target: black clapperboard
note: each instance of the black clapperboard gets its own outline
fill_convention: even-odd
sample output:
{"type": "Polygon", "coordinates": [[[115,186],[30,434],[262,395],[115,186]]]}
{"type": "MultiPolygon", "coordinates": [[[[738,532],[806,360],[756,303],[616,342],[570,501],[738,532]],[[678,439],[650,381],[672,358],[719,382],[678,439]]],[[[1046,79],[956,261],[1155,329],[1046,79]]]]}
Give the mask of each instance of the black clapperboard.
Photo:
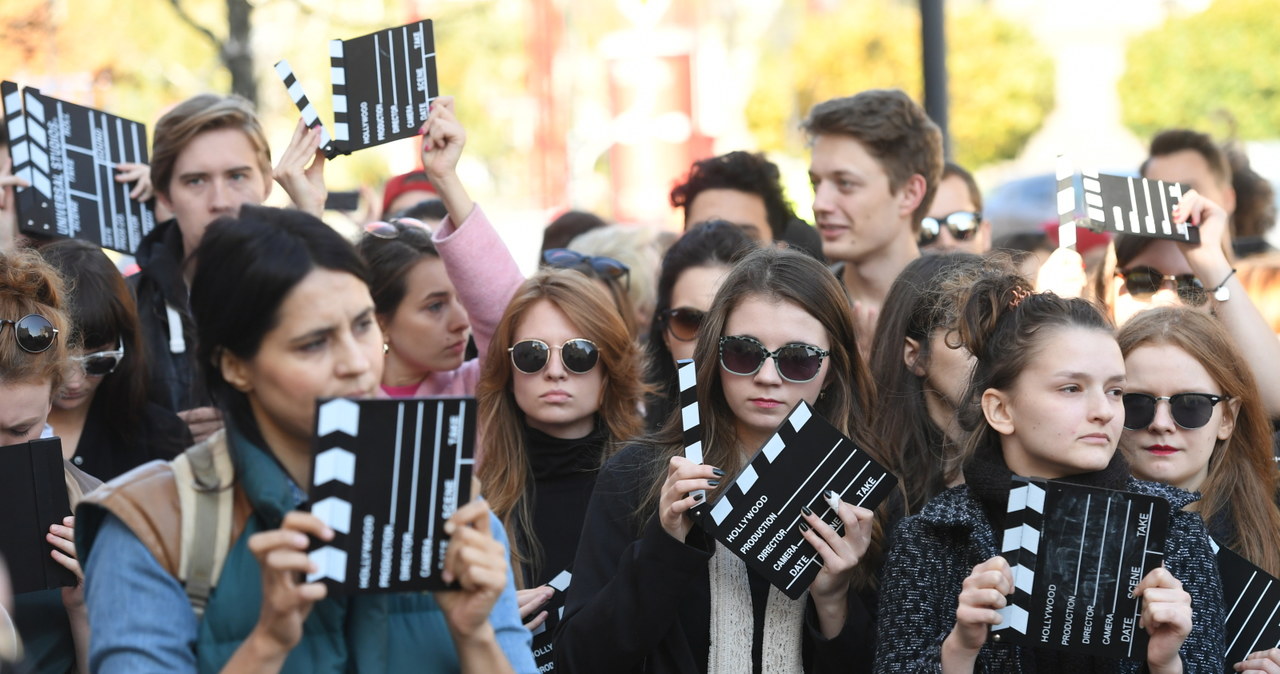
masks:
{"type": "MultiPolygon", "coordinates": [[[[439,96],[432,20],[422,20],[417,22],[372,33],[348,40],[332,40],[329,47],[334,116],[334,129],[331,140],[327,131],[322,135],[321,147],[330,158],[416,135],[429,116],[430,102],[439,96]]],[[[288,63],[282,60],[274,68],[309,127],[320,123],[319,117],[288,63]]]]}
{"type": "Polygon", "coordinates": [[[329,400],[318,402],[310,511],[335,530],[335,539],[327,543],[314,541],[308,557],[319,567],[307,580],[323,580],[333,593],[346,594],[439,590],[447,587],[440,576],[449,539],[443,526],[456,510],[470,500],[475,440],[476,404],[472,397],[413,399],[329,400]]]}
{"type": "Polygon", "coordinates": [[[1280,580],[1270,575],[1238,554],[1215,542],[1216,557],[1223,588],[1224,605],[1226,610],[1225,639],[1227,650],[1224,660],[1226,673],[1234,672],[1233,664],[1242,661],[1249,653],[1280,647],[1280,580]]]}
{"type": "Polygon", "coordinates": [[[1099,232],[1200,243],[1199,227],[1187,223],[1173,223],[1172,211],[1189,187],[1182,184],[1136,177],[1105,174],[1085,169],[1081,175],[1084,218],[1075,218],[1077,199],[1074,171],[1067,157],[1059,156],[1057,164],[1057,195],[1060,224],[1060,246],[1075,245],[1074,230],[1067,231],[1069,225],[1080,225],[1099,232]]]}
{"type": "Polygon", "coordinates": [[[1142,599],[1130,596],[1145,575],[1162,564],[1171,506],[1163,498],[1014,475],[1006,514],[1001,551],[1012,569],[1015,588],[1007,606],[999,611],[1003,622],[992,627],[989,637],[993,641],[1119,658],[1144,658],[1148,634],[1138,625],[1142,599]]]}
{"type": "Polygon", "coordinates": [[[155,217],[150,205],[128,197],[134,185],[115,182],[115,167],[121,163],[148,163],[146,125],[39,93],[37,89],[6,81],[0,84],[14,173],[31,184],[15,189],[19,231],[37,236],[78,238],[119,252],[133,254],[144,236],[155,227],[155,217]]]}
{"type": "Polygon", "coordinates": [[[808,507],[838,532],[842,532],[844,524],[821,496],[827,490],[833,490],[846,502],[873,510],[895,487],[897,479],[802,400],[740,473],[700,517],[701,526],[758,573],[793,599],[800,598],[819,572],[823,562],[815,549],[802,536],[799,527],[802,506],[808,507]]]}
{"type": "Polygon", "coordinates": [[[535,662],[541,674],[545,674],[555,670],[553,647],[554,648],[553,638],[556,628],[564,613],[567,589],[571,582],[572,577],[570,571],[566,570],[556,575],[548,584],[555,592],[537,611],[547,611],[548,615],[544,622],[532,631],[532,646],[535,662]]]}
{"type": "Polygon", "coordinates": [[[48,438],[0,448],[0,498],[5,516],[0,519],[0,552],[7,563],[14,593],[22,593],[76,585],[77,580],[73,574],[50,556],[53,548],[46,539],[49,528],[71,514],[65,479],[61,442],[58,438],[48,438]]]}

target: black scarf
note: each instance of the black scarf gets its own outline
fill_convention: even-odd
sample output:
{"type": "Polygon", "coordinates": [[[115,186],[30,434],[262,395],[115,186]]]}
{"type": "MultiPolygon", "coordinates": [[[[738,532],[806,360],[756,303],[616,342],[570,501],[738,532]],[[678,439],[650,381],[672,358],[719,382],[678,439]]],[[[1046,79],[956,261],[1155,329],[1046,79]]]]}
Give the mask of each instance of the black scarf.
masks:
{"type": "Polygon", "coordinates": [[[593,472],[600,469],[604,460],[606,440],[606,430],[598,423],[596,428],[585,437],[574,439],[563,439],[554,437],[526,425],[525,429],[526,447],[530,463],[532,479],[538,481],[556,478],[578,473],[593,472]]]}

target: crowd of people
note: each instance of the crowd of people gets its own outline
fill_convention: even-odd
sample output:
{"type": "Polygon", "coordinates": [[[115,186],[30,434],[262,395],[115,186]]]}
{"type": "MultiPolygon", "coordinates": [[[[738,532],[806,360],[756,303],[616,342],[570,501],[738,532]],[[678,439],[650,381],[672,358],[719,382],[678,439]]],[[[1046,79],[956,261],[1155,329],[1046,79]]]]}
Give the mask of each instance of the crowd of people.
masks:
{"type": "Polygon", "coordinates": [[[119,174],[166,216],[137,249],[138,272],[125,279],[100,249],[76,240],[44,241],[17,234],[12,190],[24,181],[0,171],[0,445],[60,437],[72,516],[48,529],[49,555],[79,579],[71,588],[22,594],[4,608],[22,642],[9,665],[36,672],[537,671],[531,633],[552,633],[555,672],[786,672],[915,671],[1280,672],[1280,648],[1224,663],[1224,594],[1213,550],[1220,544],[1280,577],[1280,470],[1274,428],[1280,416],[1280,342],[1244,272],[1267,265],[1265,193],[1240,153],[1193,131],[1169,130],[1154,138],[1142,175],[1189,184],[1174,219],[1199,227],[1199,245],[1121,235],[1093,250],[1054,249],[1045,234],[995,241],[975,178],[944,158],[941,132],[903,91],[871,90],[817,104],[806,119],[815,223],[798,218],[782,192],[778,168],[762,155],[738,151],[696,162],[670,195],[686,222],[678,238],[572,211],[548,225],[538,271],[526,279],[496,230],[456,172],[467,138],[452,98],[435,99],[421,137],[421,170],[387,182],[383,213],[350,241],[322,221],[326,190],[319,132],[300,124],[276,166],[252,107],[236,96],[200,95],[171,109],[157,123],[150,165],[119,174]],[[444,576],[457,590],[329,597],[305,550],[335,533],[307,508],[317,398],[414,397],[473,395],[478,402],[477,497],[450,518],[444,576]],[[1014,584],[998,543],[1011,476],[1055,479],[1161,497],[1173,506],[1163,561],[1136,585],[1148,645],[1135,659],[1110,659],[988,640],[1014,584]],[[826,495],[842,529],[807,511],[797,525],[822,567],[800,600],[788,598],[696,523],[689,511],[719,494],[802,400],[897,476],[900,487],[874,512],[826,495]],[[694,359],[704,461],[685,459],[676,361],[694,359]],[[554,577],[572,572],[562,611],[548,608],[554,577]],[[289,193],[294,209],[261,206],[275,183],[289,193]]]}

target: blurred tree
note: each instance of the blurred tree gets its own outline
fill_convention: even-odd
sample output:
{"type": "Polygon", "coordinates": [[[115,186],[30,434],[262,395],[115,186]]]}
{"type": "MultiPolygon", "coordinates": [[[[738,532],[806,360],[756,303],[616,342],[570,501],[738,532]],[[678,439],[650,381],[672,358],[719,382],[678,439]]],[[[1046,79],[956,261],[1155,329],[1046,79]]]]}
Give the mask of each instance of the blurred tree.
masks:
{"type": "MultiPolygon", "coordinates": [[[[901,88],[918,101],[923,93],[919,12],[913,3],[872,0],[809,10],[793,29],[775,32],[774,44],[766,46],[746,115],[761,149],[801,154],[805,143],[799,125],[815,103],[873,88],[901,88]]],[[[971,169],[1015,156],[1053,107],[1054,75],[1051,59],[1027,30],[1001,17],[984,4],[948,7],[947,24],[950,127],[955,160],[971,169]]]]}
{"type": "Polygon", "coordinates": [[[1277,4],[1272,0],[1217,0],[1205,11],[1191,15],[1171,16],[1164,25],[1135,37],[1128,46],[1126,70],[1118,83],[1124,123],[1141,138],[1148,138],[1164,128],[1185,127],[1247,139],[1268,139],[1280,137],[1280,31],[1275,30],[1277,4]]]}
{"type": "Polygon", "coordinates": [[[252,13],[254,6],[247,0],[225,0],[227,29],[225,36],[221,36],[198,20],[189,13],[182,0],[168,0],[179,18],[205,38],[216,51],[218,58],[231,75],[231,91],[255,103],[258,99],[254,52],[252,48],[252,13]]]}

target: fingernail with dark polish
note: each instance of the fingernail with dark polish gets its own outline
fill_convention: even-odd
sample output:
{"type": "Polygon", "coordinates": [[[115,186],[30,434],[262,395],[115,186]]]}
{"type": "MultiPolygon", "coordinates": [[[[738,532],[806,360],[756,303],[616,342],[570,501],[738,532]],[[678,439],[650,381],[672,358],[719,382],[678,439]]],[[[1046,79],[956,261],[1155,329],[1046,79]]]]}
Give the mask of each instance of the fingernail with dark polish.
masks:
{"type": "Polygon", "coordinates": [[[713,468],[713,474],[718,477],[721,477],[725,476],[725,472],[721,469],[717,468],[713,468]]]}
{"type": "Polygon", "coordinates": [[[799,526],[802,532],[806,532],[810,531],[810,527],[805,522],[801,522],[800,521],[799,526]]]}
{"type": "Polygon", "coordinates": [[[804,515],[811,515],[813,514],[812,510],[808,507],[806,506],[802,506],[801,510],[804,515]]]}
{"type": "Polygon", "coordinates": [[[710,487],[715,487],[719,485],[719,481],[717,480],[708,480],[707,483],[710,487]]]}
{"type": "Polygon", "coordinates": [[[703,500],[704,496],[703,494],[699,493],[698,494],[694,494],[693,498],[695,502],[698,502],[703,500]]]}

